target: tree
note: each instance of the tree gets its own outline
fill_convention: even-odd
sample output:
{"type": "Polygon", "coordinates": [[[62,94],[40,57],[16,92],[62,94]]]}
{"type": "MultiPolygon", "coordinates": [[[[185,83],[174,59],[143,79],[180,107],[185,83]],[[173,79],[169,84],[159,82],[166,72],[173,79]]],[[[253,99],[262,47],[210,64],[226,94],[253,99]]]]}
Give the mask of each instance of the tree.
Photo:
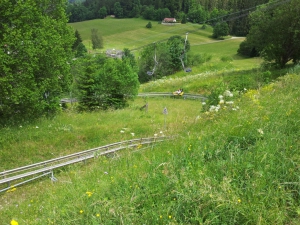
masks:
{"type": "Polygon", "coordinates": [[[248,43],[256,47],[255,48],[267,62],[274,62],[281,67],[283,67],[291,60],[296,63],[300,58],[300,13],[299,15],[300,7],[300,0],[292,0],[281,4],[277,3],[271,3],[261,7],[251,14],[250,20],[251,28],[249,33],[246,38],[248,43]]]}
{"type": "Polygon", "coordinates": [[[213,29],[213,38],[219,38],[225,36],[227,36],[229,32],[229,28],[227,23],[225,22],[220,22],[216,24],[213,29]]]}
{"type": "Polygon", "coordinates": [[[72,47],[72,49],[75,55],[75,57],[80,57],[87,53],[87,49],[86,48],[82,42],[82,39],[77,29],[75,32],[75,39],[74,43],[72,47]]]}
{"type": "Polygon", "coordinates": [[[72,46],[74,42],[74,32],[67,24],[68,19],[65,13],[65,2],[58,0],[32,0],[24,1],[21,5],[18,1],[0,0],[0,49],[0,123],[20,123],[21,121],[33,119],[45,115],[51,115],[60,109],[59,102],[60,97],[63,92],[68,90],[71,81],[70,66],[68,63],[72,54],[72,46]]]}
{"type": "Polygon", "coordinates": [[[115,2],[114,7],[114,13],[116,18],[123,18],[123,8],[121,6],[120,2],[115,2]]]}
{"type": "MultiPolygon", "coordinates": [[[[177,35],[170,37],[167,42],[168,47],[169,45],[169,50],[171,58],[173,71],[177,71],[181,69],[182,65],[180,58],[180,57],[184,56],[185,57],[187,52],[190,50],[190,45],[189,41],[178,35],[177,35]]],[[[184,61],[187,59],[183,58],[183,62],[184,61]]]]}
{"type": "Polygon", "coordinates": [[[88,52],[84,44],[82,42],[80,43],[79,44],[76,49],[75,56],[76,57],[81,57],[83,56],[88,52]]]}
{"type": "Polygon", "coordinates": [[[99,55],[95,57],[87,56],[78,67],[83,69],[78,69],[77,84],[79,95],[79,110],[90,110],[114,108],[122,108],[126,106],[128,101],[137,95],[139,86],[137,71],[136,67],[132,65],[131,59],[130,54],[122,59],[104,58],[105,56],[99,55]]]}
{"type": "Polygon", "coordinates": [[[78,30],[76,28],[75,33],[75,40],[72,47],[73,50],[77,50],[76,49],[81,42],[82,44],[82,39],[80,34],[78,30]]]}
{"type": "Polygon", "coordinates": [[[186,24],[187,22],[187,18],[186,14],[183,14],[181,22],[182,24],[186,24]]]}
{"type": "Polygon", "coordinates": [[[95,49],[103,48],[103,39],[101,35],[98,35],[98,30],[93,28],[91,31],[91,38],[92,44],[92,48],[95,49]]]}
{"type": "Polygon", "coordinates": [[[138,63],[139,67],[139,82],[144,83],[153,79],[157,79],[171,74],[174,71],[172,65],[172,61],[170,52],[169,47],[166,43],[154,43],[156,44],[152,44],[145,47],[140,54],[138,63]],[[153,74],[149,76],[146,71],[153,71],[153,67],[155,70],[153,74]],[[155,60],[155,56],[156,58],[156,63],[155,60]]]}
{"type": "Polygon", "coordinates": [[[107,15],[107,10],[105,6],[104,6],[100,8],[99,13],[99,18],[104,19],[107,15]]]}
{"type": "Polygon", "coordinates": [[[193,22],[194,23],[204,23],[206,20],[208,16],[208,13],[200,6],[195,9],[191,10],[188,14],[189,21],[193,22]]]}

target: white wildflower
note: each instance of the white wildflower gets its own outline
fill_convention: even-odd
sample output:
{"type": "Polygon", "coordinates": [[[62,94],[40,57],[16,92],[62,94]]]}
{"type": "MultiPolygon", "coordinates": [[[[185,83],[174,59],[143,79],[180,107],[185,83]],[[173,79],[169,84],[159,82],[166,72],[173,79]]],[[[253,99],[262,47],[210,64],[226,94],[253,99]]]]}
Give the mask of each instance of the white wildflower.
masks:
{"type": "Polygon", "coordinates": [[[233,93],[228,90],[227,89],[224,93],[225,96],[229,97],[233,97],[233,93]]]}
{"type": "Polygon", "coordinates": [[[260,128],[256,130],[262,135],[264,134],[263,130],[260,128]]]}
{"type": "Polygon", "coordinates": [[[135,133],[131,133],[132,136],[135,136],[135,133]]]}

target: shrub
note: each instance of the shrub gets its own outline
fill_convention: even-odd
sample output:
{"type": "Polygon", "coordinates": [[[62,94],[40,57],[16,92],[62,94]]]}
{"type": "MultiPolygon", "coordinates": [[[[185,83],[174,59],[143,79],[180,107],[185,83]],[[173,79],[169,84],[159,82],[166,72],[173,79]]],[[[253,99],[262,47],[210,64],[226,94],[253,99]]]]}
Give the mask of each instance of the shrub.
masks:
{"type": "Polygon", "coordinates": [[[153,23],[149,22],[148,23],[146,26],[146,28],[152,28],[152,24],[153,23]]]}

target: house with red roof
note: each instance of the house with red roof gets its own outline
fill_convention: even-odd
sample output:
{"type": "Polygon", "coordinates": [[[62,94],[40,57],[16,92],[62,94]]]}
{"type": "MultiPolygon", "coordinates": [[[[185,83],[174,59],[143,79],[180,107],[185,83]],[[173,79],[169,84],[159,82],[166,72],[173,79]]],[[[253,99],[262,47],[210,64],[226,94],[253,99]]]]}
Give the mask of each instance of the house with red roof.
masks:
{"type": "Polygon", "coordinates": [[[176,23],[176,19],[174,18],[164,18],[162,22],[165,23],[176,23]]]}

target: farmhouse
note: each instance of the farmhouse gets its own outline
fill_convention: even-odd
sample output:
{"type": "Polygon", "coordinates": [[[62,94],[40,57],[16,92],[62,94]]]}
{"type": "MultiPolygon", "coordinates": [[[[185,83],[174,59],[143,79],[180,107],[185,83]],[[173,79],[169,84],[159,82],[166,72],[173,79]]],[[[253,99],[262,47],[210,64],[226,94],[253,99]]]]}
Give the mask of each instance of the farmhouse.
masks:
{"type": "Polygon", "coordinates": [[[162,22],[165,23],[176,23],[176,19],[174,18],[164,18],[162,22]]]}

